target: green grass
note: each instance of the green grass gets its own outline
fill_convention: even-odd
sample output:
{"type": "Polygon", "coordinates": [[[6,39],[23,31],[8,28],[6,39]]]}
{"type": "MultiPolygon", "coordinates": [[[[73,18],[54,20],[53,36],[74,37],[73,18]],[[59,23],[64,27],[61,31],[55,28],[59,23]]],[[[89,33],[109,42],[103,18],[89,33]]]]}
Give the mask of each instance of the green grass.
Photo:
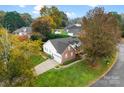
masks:
{"type": "Polygon", "coordinates": [[[64,35],[68,35],[68,32],[64,31],[64,29],[60,29],[61,34],[64,35]]]}
{"type": "Polygon", "coordinates": [[[97,67],[99,68],[94,68],[90,66],[84,61],[77,63],[67,68],[59,69],[52,69],[47,72],[44,73],[38,76],[35,82],[35,86],[50,87],[74,87],[85,86],[89,84],[96,79],[101,75],[109,68],[113,61],[111,61],[115,58],[114,57],[110,59],[109,58],[109,62],[107,59],[107,62],[111,63],[107,65],[105,61],[106,60],[102,60],[100,66],[97,67]]]}
{"type": "Polygon", "coordinates": [[[77,59],[73,59],[65,62],[61,65],[67,65],[73,63],[78,60],[82,60],[79,58],[75,58],[77,59]]]}
{"type": "Polygon", "coordinates": [[[59,34],[55,34],[53,33],[49,35],[49,39],[53,39],[62,38],[70,37],[67,35],[59,34]]]}
{"type": "Polygon", "coordinates": [[[41,56],[37,55],[39,56],[32,56],[31,58],[32,62],[31,60],[33,66],[35,66],[43,62],[44,61],[46,60],[41,56]]]}
{"type": "MultiPolygon", "coordinates": [[[[64,29],[58,29],[60,33],[61,31],[61,35],[68,35],[68,31],[67,33],[64,29]]],[[[54,31],[53,30],[53,32],[54,32],[54,31]]]]}

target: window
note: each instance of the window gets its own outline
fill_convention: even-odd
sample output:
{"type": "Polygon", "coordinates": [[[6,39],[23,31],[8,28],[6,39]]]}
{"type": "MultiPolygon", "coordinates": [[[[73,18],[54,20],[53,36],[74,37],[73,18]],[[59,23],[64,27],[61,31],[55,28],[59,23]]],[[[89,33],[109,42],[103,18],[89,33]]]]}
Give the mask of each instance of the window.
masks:
{"type": "Polygon", "coordinates": [[[69,57],[67,56],[69,55],[65,54],[65,58],[69,57]]]}
{"type": "Polygon", "coordinates": [[[71,56],[73,56],[73,52],[71,52],[71,56]]]}
{"type": "Polygon", "coordinates": [[[47,48],[45,47],[46,52],[47,50],[47,48]]]}

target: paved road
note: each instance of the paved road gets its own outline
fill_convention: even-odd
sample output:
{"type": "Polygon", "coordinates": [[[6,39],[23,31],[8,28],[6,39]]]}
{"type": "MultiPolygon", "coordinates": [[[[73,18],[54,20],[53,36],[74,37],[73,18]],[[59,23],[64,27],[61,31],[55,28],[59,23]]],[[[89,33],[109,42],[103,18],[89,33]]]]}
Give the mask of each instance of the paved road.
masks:
{"type": "Polygon", "coordinates": [[[43,62],[35,67],[36,74],[38,75],[43,73],[53,68],[57,65],[59,64],[52,59],[49,59],[47,60],[44,62],[43,62]]]}
{"type": "Polygon", "coordinates": [[[117,61],[115,65],[108,74],[101,79],[91,86],[92,87],[124,87],[124,44],[120,44],[119,47],[119,56],[117,61]]]}

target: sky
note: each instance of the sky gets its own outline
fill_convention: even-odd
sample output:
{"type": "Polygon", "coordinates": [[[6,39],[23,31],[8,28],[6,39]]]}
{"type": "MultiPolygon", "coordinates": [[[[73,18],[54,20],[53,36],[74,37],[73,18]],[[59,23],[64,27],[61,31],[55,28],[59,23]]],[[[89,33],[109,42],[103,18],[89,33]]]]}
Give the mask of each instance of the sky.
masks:
{"type": "MultiPolygon", "coordinates": [[[[7,12],[12,11],[16,11],[20,13],[27,13],[31,14],[33,18],[36,18],[40,16],[39,11],[39,10],[45,6],[41,5],[26,5],[28,6],[24,5],[0,5],[0,10],[7,11],[5,12],[9,11],[7,12]]],[[[85,16],[86,14],[89,10],[94,8],[94,6],[82,5],[59,5],[55,7],[58,7],[58,9],[65,12],[70,19],[76,18],[79,17],[85,16]]],[[[107,12],[114,11],[120,13],[124,13],[124,5],[108,5],[104,6],[100,6],[100,7],[104,7],[105,11],[107,12]]],[[[52,6],[47,6],[50,7],[52,6]]]]}

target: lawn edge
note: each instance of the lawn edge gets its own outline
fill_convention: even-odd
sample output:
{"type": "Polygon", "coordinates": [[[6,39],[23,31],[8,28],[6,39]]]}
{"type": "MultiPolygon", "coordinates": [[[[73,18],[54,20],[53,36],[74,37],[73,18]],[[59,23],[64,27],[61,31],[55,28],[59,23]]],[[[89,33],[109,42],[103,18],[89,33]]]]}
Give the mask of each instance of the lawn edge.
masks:
{"type": "Polygon", "coordinates": [[[89,84],[83,87],[89,87],[94,84],[99,80],[105,76],[113,67],[116,63],[118,58],[119,52],[119,50],[117,50],[115,58],[111,66],[100,76],[89,84]]]}

